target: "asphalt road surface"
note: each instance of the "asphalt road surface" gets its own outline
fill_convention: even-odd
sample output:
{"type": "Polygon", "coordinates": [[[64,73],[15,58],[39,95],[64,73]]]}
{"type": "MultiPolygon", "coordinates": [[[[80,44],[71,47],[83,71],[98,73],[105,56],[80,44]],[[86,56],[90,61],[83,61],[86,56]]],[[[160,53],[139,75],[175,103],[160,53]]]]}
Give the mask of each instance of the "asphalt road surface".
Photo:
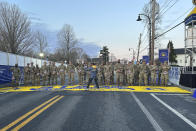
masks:
{"type": "Polygon", "coordinates": [[[101,92],[79,91],[38,91],[34,92],[18,92],[0,93],[0,130],[10,130],[33,131],[191,131],[196,130],[196,99],[188,94],[155,93],[118,92],[101,92]]]}

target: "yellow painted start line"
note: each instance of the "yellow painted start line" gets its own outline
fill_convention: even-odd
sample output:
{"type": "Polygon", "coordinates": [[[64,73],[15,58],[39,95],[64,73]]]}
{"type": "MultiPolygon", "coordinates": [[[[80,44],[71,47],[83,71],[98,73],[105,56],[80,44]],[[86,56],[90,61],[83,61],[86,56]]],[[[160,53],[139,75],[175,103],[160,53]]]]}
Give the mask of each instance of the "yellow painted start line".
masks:
{"type": "Polygon", "coordinates": [[[13,131],[17,131],[19,130],[35,118],[47,109],[60,100],[65,96],[60,96],[58,95],[52,98],[40,105],[33,109],[17,119],[1,129],[0,130],[1,131],[6,131],[13,127],[13,126],[17,126],[14,128],[10,130],[13,131]],[[25,120],[23,119],[28,118],[25,120]],[[17,123],[22,122],[19,124],[17,123]],[[29,116],[31,117],[28,117],[29,116]]]}
{"type": "MultiPolygon", "coordinates": [[[[102,92],[106,91],[127,92],[156,92],[179,93],[192,93],[188,91],[180,88],[178,87],[168,87],[150,86],[125,86],[119,87],[121,86],[115,86],[109,85],[107,86],[101,86],[100,90],[93,86],[90,86],[89,90],[87,91],[102,91],[102,92]]],[[[79,85],[69,86],[62,86],[59,85],[55,86],[25,86],[14,88],[12,87],[0,88],[0,92],[17,92],[34,91],[82,91],[86,90],[86,86],[79,85]]]]}

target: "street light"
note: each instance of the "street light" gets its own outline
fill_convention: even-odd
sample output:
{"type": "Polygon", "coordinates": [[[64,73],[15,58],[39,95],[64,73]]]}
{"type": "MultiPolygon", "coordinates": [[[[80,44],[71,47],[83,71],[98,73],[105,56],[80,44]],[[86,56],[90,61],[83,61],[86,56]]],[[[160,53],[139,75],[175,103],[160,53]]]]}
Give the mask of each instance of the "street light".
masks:
{"type": "Polygon", "coordinates": [[[44,57],[44,53],[40,53],[39,55],[41,58],[44,57]]]}
{"type": "Polygon", "coordinates": [[[151,20],[149,16],[144,14],[139,14],[138,17],[139,18],[135,21],[142,21],[141,16],[141,15],[146,17],[147,19],[148,17],[149,29],[149,59],[151,64],[153,61],[152,59],[151,61],[151,54],[152,56],[151,52],[152,54],[152,50],[151,46],[152,48],[151,42],[151,38],[152,40],[151,35],[151,20]]]}
{"type": "Polygon", "coordinates": [[[44,56],[44,53],[40,53],[39,55],[41,58],[41,67],[42,65],[42,60],[44,56]]]}

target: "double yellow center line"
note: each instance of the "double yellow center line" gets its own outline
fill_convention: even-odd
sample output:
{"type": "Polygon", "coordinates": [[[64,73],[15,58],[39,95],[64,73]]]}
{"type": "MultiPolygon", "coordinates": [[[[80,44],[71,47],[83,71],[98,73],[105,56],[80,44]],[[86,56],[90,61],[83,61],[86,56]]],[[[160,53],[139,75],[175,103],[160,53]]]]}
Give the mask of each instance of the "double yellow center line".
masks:
{"type": "Polygon", "coordinates": [[[40,105],[28,112],[14,121],[6,126],[4,128],[0,129],[0,131],[6,131],[18,123],[26,118],[30,115],[33,114],[33,115],[21,123],[13,129],[11,130],[13,131],[17,131],[23,127],[36,117],[51,106],[57,102],[65,96],[60,96],[58,95],[52,98],[40,105]]]}

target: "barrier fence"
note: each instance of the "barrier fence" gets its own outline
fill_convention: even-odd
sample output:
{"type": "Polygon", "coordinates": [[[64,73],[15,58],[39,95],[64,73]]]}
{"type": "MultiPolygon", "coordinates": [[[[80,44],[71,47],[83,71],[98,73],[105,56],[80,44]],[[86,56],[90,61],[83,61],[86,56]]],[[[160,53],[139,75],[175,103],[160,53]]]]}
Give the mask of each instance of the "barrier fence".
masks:
{"type": "MultiPolygon", "coordinates": [[[[10,68],[14,66],[17,63],[21,70],[21,81],[23,81],[23,69],[25,65],[26,67],[27,63],[29,63],[33,62],[35,64],[33,65],[38,65],[40,68],[44,62],[48,63],[51,62],[46,60],[40,59],[39,59],[31,57],[23,56],[10,53],[5,52],[1,52],[0,50],[0,84],[4,84],[12,82],[11,81],[12,75],[12,71],[11,73],[10,68]]],[[[61,63],[56,63],[56,66],[59,66],[60,64],[61,63]]]]}

